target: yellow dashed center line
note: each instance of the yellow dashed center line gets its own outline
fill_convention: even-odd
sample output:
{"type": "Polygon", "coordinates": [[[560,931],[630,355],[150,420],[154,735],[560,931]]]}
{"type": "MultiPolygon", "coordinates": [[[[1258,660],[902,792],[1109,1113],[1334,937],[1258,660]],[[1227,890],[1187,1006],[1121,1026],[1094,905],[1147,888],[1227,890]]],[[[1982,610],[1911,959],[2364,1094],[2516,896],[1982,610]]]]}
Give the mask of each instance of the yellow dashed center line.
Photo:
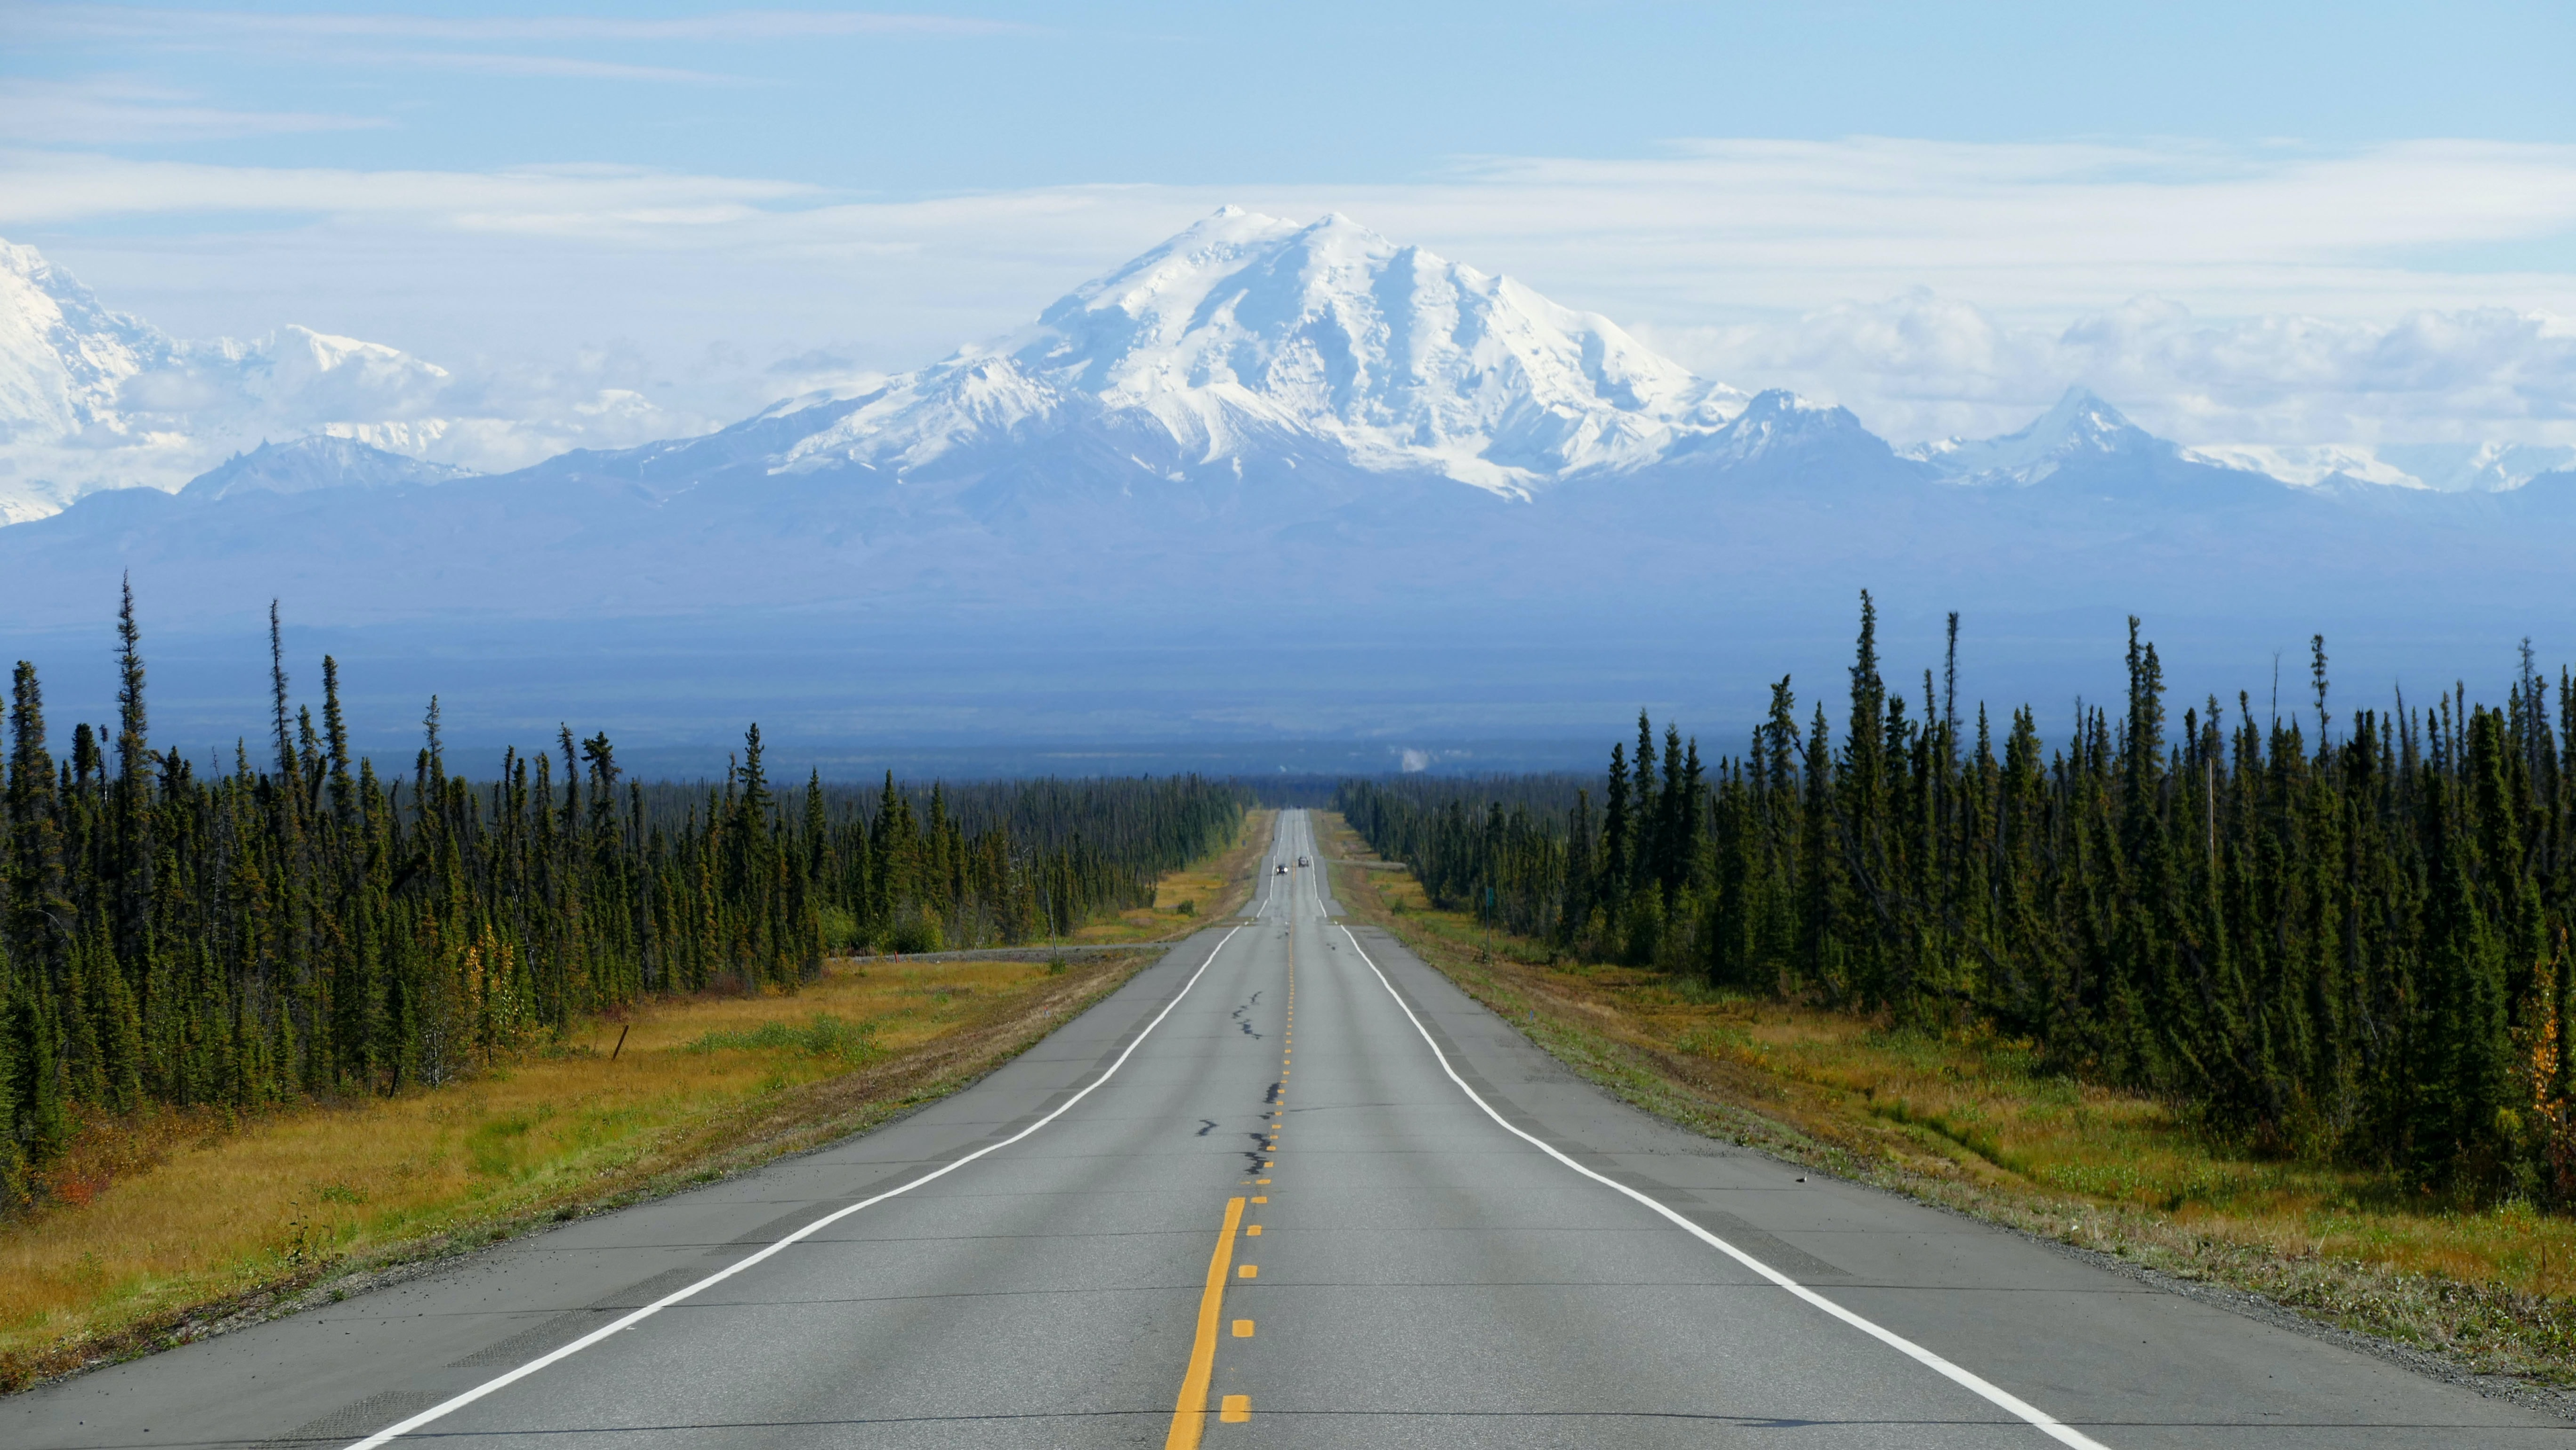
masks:
{"type": "Polygon", "coordinates": [[[1229,1198],[1204,1287],[1193,1348],[1166,1441],[1166,1450],[1196,1450],[1202,1438],[1226,1273],[1245,1205],[1243,1197],[1229,1198]]]}
{"type": "MultiPolygon", "coordinates": [[[[1242,1223],[1246,1198],[1230,1199],[1202,1298],[1197,1334],[1166,1443],[1166,1450],[1197,1450],[1203,1434],[1207,1400],[1212,1384],[1216,1328],[1235,1237],[1262,1237],[1263,1225],[1242,1223]]],[[[1284,1086],[1293,1060],[1296,921],[1292,914],[1288,921],[1289,954],[1282,1037],[1281,1079],[1269,1116],[1264,1151],[1275,1153],[1284,1122],[1284,1086]]],[[[1248,1394],[1222,1395],[1217,1418],[1227,1424],[1249,1423],[1251,1412],[1248,1394]]],[[[1253,1319],[1231,1320],[1231,1337],[1247,1340],[1255,1335],[1253,1319]]],[[[1234,1267],[1237,1280],[1257,1280],[1259,1266],[1247,1263],[1234,1267]]],[[[1250,1204],[1268,1204],[1266,1194],[1249,1197],[1250,1204]]],[[[1270,1178],[1247,1180],[1254,1186],[1269,1186],[1270,1178]]]]}

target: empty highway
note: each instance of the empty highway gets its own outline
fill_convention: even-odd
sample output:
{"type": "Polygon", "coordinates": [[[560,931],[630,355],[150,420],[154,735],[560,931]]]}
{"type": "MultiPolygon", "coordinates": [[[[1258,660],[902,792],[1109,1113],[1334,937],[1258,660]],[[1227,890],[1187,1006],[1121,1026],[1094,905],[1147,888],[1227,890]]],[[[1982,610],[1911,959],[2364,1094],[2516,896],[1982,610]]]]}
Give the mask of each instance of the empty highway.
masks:
{"type": "Polygon", "coordinates": [[[29,1393],[0,1405],[0,1444],[25,1450],[308,1444],[528,1450],[752,1450],[756,1447],[1368,1446],[2223,1447],[2576,1446],[2566,1422],[2092,1267],[2040,1244],[1664,1126],[1585,1085],[1379,932],[1340,925],[1306,815],[1284,811],[1249,915],[1193,937],[1078,1020],[982,1083],[879,1131],[719,1184],[510,1243],[429,1276],[29,1393]]]}

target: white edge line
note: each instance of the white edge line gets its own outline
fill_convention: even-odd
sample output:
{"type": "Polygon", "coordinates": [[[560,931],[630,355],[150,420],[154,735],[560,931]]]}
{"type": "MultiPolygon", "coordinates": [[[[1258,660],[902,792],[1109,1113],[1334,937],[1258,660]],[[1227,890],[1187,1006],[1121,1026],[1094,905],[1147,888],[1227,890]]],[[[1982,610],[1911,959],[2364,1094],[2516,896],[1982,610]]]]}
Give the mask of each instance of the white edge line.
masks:
{"type": "Polygon", "coordinates": [[[1800,1299],[1875,1338],[2023,1420],[2059,1442],[2081,1450],[2110,1450],[2107,1446],[2077,1431],[1999,1386],[1815,1292],[1644,1193],[1583,1166],[1548,1143],[1508,1122],[1461,1078],[1421,1022],[1347,926],[1344,934],[1421,1036],[1448,1077],[1493,1121],[1565,1166],[1636,1201],[1800,1299]]]}
{"type": "Polygon", "coordinates": [[[1243,928],[1229,929],[1186,983],[1101,1075],[1043,1118],[1009,1138],[988,1145],[888,1191],[833,1212],[690,1285],[638,1309],[597,1330],[354,1443],[347,1450],[373,1450],[575,1354],[774,1255],[827,1226],[867,1208],[906,1193],[1037,1132],[1074,1107],[1117,1072],[1161,1022],[1180,1004],[1236,932],[1243,928]]]}

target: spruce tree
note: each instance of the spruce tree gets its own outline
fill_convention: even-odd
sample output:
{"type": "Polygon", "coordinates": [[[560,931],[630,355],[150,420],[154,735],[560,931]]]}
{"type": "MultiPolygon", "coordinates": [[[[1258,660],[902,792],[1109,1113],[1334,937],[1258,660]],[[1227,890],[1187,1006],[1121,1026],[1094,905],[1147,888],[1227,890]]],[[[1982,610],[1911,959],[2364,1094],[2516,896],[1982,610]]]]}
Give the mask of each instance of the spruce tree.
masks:
{"type": "MultiPolygon", "coordinates": [[[[34,665],[22,660],[15,667],[10,718],[11,740],[7,791],[10,851],[6,947],[20,997],[43,1005],[60,1000],[71,983],[71,946],[78,916],[68,890],[57,773],[47,745],[41,688],[34,665]]],[[[49,1043],[43,1059],[49,1073],[60,1059],[49,1043]]],[[[32,1052],[21,1052],[21,1062],[34,1062],[32,1052]]],[[[39,1009],[50,1027],[53,1013],[39,1009]]]]}

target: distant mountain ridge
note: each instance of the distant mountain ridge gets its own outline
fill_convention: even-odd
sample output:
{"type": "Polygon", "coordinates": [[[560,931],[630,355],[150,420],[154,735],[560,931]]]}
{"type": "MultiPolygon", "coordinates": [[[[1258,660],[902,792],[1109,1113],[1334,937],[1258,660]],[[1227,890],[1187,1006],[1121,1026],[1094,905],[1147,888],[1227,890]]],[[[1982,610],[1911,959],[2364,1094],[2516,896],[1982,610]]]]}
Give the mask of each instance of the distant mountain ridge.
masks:
{"type": "MultiPolygon", "coordinates": [[[[478,476],[338,432],[243,447],[180,491],[98,491],[55,517],[0,529],[0,612],[72,617],[127,569],[206,611],[251,614],[273,597],[314,599],[344,618],[649,616],[722,609],[944,608],[1021,619],[1065,611],[1185,619],[1212,599],[1319,585],[1344,607],[1454,613],[1660,597],[1686,613],[1835,579],[1977,599],[2113,600],[2143,609],[2162,596],[2316,598],[2445,563],[2500,578],[2549,558],[2576,519],[2576,479],[2541,449],[2414,461],[2521,487],[2470,493],[2357,481],[2348,468],[2398,468],[2396,448],[2288,481],[2232,455],[2158,439],[2080,385],[2015,433],[1897,449],[1830,402],[1701,379],[1609,322],[1332,216],[1304,225],[1227,209],[1054,303],[1020,334],[901,375],[857,377],[709,433],[618,448],[572,449],[516,471],[478,476]]],[[[84,394],[58,366],[52,417],[78,419],[115,377],[117,405],[182,346],[100,309],[65,308],[63,327],[117,337],[84,394]]],[[[358,349],[341,365],[400,366],[358,349]]]]}
{"type": "Polygon", "coordinates": [[[1972,487],[2029,487],[2043,482],[2063,469],[2120,457],[2148,465],[2181,459],[2183,449],[2142,430],[2087,388],[2071,387],[2054,406],[2028,426],[2016,432],[1982,440],[1951,439],[1899,451],[1901,456],[1925,463],[1940,480],[1972,487]]]}
{"type": "Polygon", "coordinates": [[[175,489],[231,449],[263,436],[305,434],[316,420],[336,421],[340,432],[365,443],[415,451],[436,441],[451,425],[416,406],[447,382],[446,371],[394,349],[288,325],[251,342],[180,342],[140,318],[106,307],[91,290],[30,247],[0,243],[0,461],[0,518],[13,523],[45,515],[96,489],[141,486],[175,489]]]}
{"type": "MultiPolygon", "coordinates": [[[[1228,207],[1058,300],[1018,334],[894,377],[872,376],[779,403],[730,429],[627,448],[565,452],[525,471],[527,480],[614,476],[664,497],[720,477],[785,474],[887,479],[899,512],[1028,517],[1075,498],[1143,489],[1193,517],[1217,517],[1274,475],[1354,501],[1389,480],[1444,480],[1512,501],[1664,468],[1911,476],[1976,490],[2066,487],[2209,494],[2285,484],[2331,497],[2510,491],[2576,466],[2576,448],[2463,444],[2184,447],[2146,432],[2080,385],[2019,432],[1893,448],[1835,406],[1700,378],[1600,316],[1564,307],[1517,283],[1390,240],[1337,213],[1304,225],[1228,207]]],[[[343,451],[294,473],[298,487],[452,481],[468,471],[453,460],[514,425],[445,415],[448,373],[393,349],[289,326],[253,342],[184,343],[112,308],[31,248],[0,243],[0,523],[37,519],[103,487],[176,488],[234,467],[223,459],[258,442],[329,436],[439,467],[408,472],[343,451]]],[[[618,431],[651,414],[640,398],[604,396],[594,411],[618,431]]]]}
{"type": "Polygon", "coordinates": [[[255,491],[287,494],[332,488],[393,486],[400,484],[437,484],[475,475],[468,469],[422,460],[335,435],[311,435],[282,444],[266,442],[195,478],[179,492],[183,498],[210,503],[255,491]]]}
{"type": "MultiPolygon", "coordinates": [[[[2079,385],[2016,432],[1898,450],[1832,402],[1700,379],[1610,323],[1331,217],[1305,226],[1227,211],[1056,302],[1019,335],[898,375],[853,377],[705,434],[558,452],[524,468],[475,476],[344,430],[252,432],[208,458],[189,485],[97,490],[55,515],[0,528],[0,627],[22,655],[100,668],[120,580],[185,663],[263,644],[270,601],[397,694],[371,713],[403,721],[432,693],[500,738],[547,739],[576,708],[701,745],[756,717],[815,738],[1179,737],[1385,730],[1430,721],[1462,739],[1587,731],[1650,706],[1716,700],[1711,721],[1748,724],[1793,667],[1802,714],[1837,691],[1818,666],[1843,654],[1863,588],[1917,663],[1950,609],[1966,616],[1987,699],[2070,703],[2115,688],[2123,619],[2134,613],[2223,700],[2321,631],[2336,642],[2338,677],[2442,689],[2531,634],[2554,659],[2576,638],[2576,607],[2560,585],[2576,525],[2576,478],[2550,450],[2388,446],[2304,453],[2179,447],[2079,385]]],[[[44,372],[9,396],[46,400],[48,433],[113,426],[195,354],[133,322],[67,306],[44,372]],[[75,377],[63,337],[104,340],[88,383],[75,377]]],[[[264,653],[193,705],[213,740],[261,719],[264,653]]],[[[298,343],[336,367],[399,367],[397,361],[298,343]]]]}
{"type": "Polygon", "coordinates": [[[554,419],[496,416],[492,391],[394,347],[286,324],[251,340],[185,341],[103,303],[93,291],[32,247],[0,242],[0,525],[41,518],[92,492],[142,487],[173,491],[260,441],[329,436],[457,470],[532,462],[586,438],[649,438],[657,412],[641,396],[617,388],[568,392],[554,419]]]}

